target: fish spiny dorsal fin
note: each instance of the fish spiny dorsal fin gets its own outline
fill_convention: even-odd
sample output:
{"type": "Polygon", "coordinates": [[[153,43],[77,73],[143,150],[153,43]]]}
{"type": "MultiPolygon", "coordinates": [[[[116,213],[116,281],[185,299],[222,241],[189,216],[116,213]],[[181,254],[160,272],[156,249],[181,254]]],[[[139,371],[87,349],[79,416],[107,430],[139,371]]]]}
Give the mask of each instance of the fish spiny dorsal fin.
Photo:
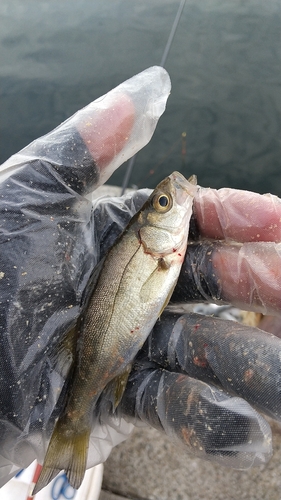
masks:
{"type": "Polygon", "coordinates": [[[78,430],[70,436],[67,435],[67,431],[63,418],[58,420],[51,438],[40,475],[32,493],[34,495],[47,485],[61,470],[65,470],[68,479],[70,484],[73,488],[78,489],[81,484],[85,474],[89,441],[90,429],[84,430],[82,432],[78,430]]]}
{"type": "Polygon", "coordinates": [[[83,292],[81,300],[81,309],[84,311],[86,307],[87,308],[89,301],[98,281],[98,280],[103,268],[105,260],[106,260],[106,256],[104,256],[98,263],[94,268],[89,279],[87,284],[83,292]]]}
{"type": "Polygon", "coordinates": [[[63,378],[67,377],[73,364],[75,358],[79,326],[79,322],[69,329],[65,335],[63,335],[61,340],[57,342],[57,344],[54,348],[49,355],[53,367],[63,378]]]}

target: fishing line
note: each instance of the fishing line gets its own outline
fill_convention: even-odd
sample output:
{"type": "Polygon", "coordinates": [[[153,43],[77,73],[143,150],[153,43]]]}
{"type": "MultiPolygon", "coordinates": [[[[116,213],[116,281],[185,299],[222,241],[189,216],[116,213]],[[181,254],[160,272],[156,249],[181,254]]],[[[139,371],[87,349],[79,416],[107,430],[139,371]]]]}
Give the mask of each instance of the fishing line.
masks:
{"type": "MultiPolygon", "coordinates": [[[[181,0],[170,32],[167,43],[166,45],[161,59],[160,66],[165,67],[166,60],[170,50],[176,31],[181,17],[186,0],[181,0]]],[[[121,196],[123,195],[128,185],[135,161],[137,155],[135,154],[129,161],[126,172],[124,176],[121,192],[121,196]]]]}

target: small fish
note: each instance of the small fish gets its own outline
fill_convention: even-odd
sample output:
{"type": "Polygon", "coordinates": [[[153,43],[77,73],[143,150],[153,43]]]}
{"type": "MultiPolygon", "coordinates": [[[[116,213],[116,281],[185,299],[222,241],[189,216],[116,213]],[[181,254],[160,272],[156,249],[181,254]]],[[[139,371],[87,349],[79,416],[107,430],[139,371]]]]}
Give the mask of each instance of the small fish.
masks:
{"type": "MultiPolygon", "coordinates": [[[[69,388],[64,408],[56,423],[47,451],[41,473],[33,492],[33,496],[50,482],[60,471],[64,470],[71,486],[75,488],[79,487],[85,474],[90,434],[93,421],[93,409],[102,391],[109,386],[113,391],[115,408],[120,401],[125,388],[131,362],[143,344],[161,313],[169,301],[177,281],[184,258],[186,250],[193,199],[196,189],[196,177],[192,176],[188,182],[180,173],[174,172],[158,185],[139,212],[137,212],[116,242],[98,266],[91,281],[91,291],[84,311],[77,324],[78,335],[77,348],[70,376],[69,388]]],[[[68,357],[71,349],[68,337],[68,357]]]]}

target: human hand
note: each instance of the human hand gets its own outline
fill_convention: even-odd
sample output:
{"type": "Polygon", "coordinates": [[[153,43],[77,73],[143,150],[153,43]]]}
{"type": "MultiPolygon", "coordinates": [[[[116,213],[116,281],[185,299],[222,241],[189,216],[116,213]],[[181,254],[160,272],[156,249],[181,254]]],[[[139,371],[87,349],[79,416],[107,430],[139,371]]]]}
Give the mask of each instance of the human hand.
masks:
{"type": "MultiPolygon", "coordinates": [[[[96,119],[89,123],[86,109],[69,121],[65,130],[58,129],[47,136],[48,142],[37,141],[6,163],[2,172],[2,194],[6,195],[2,210],[10,214],[5,221],[8,225],[3,232],[3,240],[6,250],[1,256],[2,315],[5,320],[2,331],[1,382],[0,386],[2,406],[1,423],[5,439],[1,461],[4,481],[14,472],[10,464],[14,463],[21,467],[26,465],[37,456],[41,460],[54,422],[52,412],[64,381],[52,369],[49,355],[62,333],[78,315],[80,300],[92,270],[98,261],[148,195],[146,190],[128,196],[123,200],[103,200],[94,204],[94,213],[89,198],[92,190],[113,172],[114,168],[141,147],[148,138],[139,140],[140,130],[154,129],[155,119],[148,114],[145,127],[141,121],[145,115],[137,101],[137,94],[129,99],[118,95],[119,108],[115,99],[109,105],[103,100],[105,106],[96,119]],[[111,134],[108,133],[108,123],[111,123],[111,134]],[[75,128],[80,131],[80,136],[74,132],[75,128]],[[86,151],[82,140],[89,146],[86,151]],[[93,165],[92,156],[97,164],[93,165]]],[[[93,429],[89,459],[89,467],[105,459],[113,446],[125,438],[132,427],[127,425],[123,417],[132,414],[130,405],[125,402],[131,400],[131,388],[136,386],[132,378],[119,409],[122,417],[109,416],[106,398],[101,403],[101,425],[93,429]]],[[[269,431],[259,420],[255,427],[263,426],[263,430],[256,432],[256,443],[262,448],[263,457],[267,457],[269,453],[263,442],[269,431]]],[[[234,400],[235,412],[241,415],[241,400],[234,400]]],[[[153,425],[156,416],[151,411],[151,417],[144,419],[153,425]]],[[[151,89],[149,85],[145,96],[151,102],[151,89]]],[[[151,367],[152,360],[142,350],[140,357],[145,356],[151,367]]],[[[250,423],[259,417],[251,415],[250,423]]],[[[138,411],[133,416],[143,418],[138,411]]],[[[138,373],[143,374],[142,365],[138,373]]],[[[144,91],[139,93],[143,99],[144,91]]]]}
{"type": "MultiPolygon", "coordinates": [[[[100,257],[98,227],[91,200],[93,190],[105,182],[119,165],[134,154],[150,140],[158,119],[163,112],[170,89],[170,81],[167,73],[161,68],[153,67],[134,77],[80,111],[49,134],[33,142],[2,165],[0,174],[1,244],[0,266],[1,308],[0,408],[1,436],[0,474],[3,483],[16,472],[16,468],[26,467],[35,457],[42,461],[54,422],[56,402],[64,383],[64,376],[54,369],[53,354],[66,331],[76,322],[81,310],[82,297],[90,276],[100,257]]],[[[104,460],[109,451],[107,441],[112,445],[114,429],[102,430],[100,451],[94,453],[96,462],[104,460]]],[[[125,438],[121,430],[116,436],[115,441],[125,438]]]]}
{"type": "MultiPolygon", "coordinates": [[[[225,321],[192,313],[183,315],[175,312],[167,310],[160,318],[136,360],[121,405],[122,413],[135,422],[141,420],[163,431],[184,448],[195,455],[238,468],[246,468],[266,461],[271,455],[271,437],[269,425],[246,401],[262,412],[278,420],[281,418],[281,407],[279,394],[280,378],[280,339],[255,328],[248,327],[232,321],[225,321]]],[[[214,190],[200,188],[195,198],[193,227],[183,267],[171,303],[214,302],[218,304],[230,303],[242,308],[276,315],[277,321],[281,319],[281,203],[277,197],[228,189],[214,190]]]]}
{"type": "Polygon", "coordinates": [[[261,195],[254,193],[225,188],[216,190],[202,188],[198,191],[194,205],[195,227],[192,241],[189,245],[184,267],[181,274],[174,300],[207,302],[211,301],[218,304],[229,303],[242,309],[280,316],[281,312],[281,201],[278,197],[269,194],[261,195]]]}

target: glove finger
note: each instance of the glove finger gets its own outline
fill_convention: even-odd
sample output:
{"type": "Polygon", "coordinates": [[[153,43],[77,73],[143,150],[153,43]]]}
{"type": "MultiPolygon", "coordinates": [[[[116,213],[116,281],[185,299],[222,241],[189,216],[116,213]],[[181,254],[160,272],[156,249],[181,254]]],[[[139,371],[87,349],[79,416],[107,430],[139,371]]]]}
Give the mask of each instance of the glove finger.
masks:
{"type": "Polygon", "coordinates": [[[259,465],[269,460],[272,452],[271,437],[271,431],[267,422],[245,401],[236,397],[232,398],[219,389],[210,386],[205,383],[182,374],[169,372],[163,369],[153,369],[144,365],[141,371],[139,365],[131,376],[121,403],[123,414],[132,419],[137,418],[155,428],[164,431],[176,444],[180,444],[189,453],[197,457],[206,459],[235,468],[245,469],[251,466],[259,465]]]}
{"type": "Polygon", "coordinates": [[[234,394],[243,398],[260,411],[280,421],[281,421],[281,414],[280,387],[281,383],[280,366],[280,356],[281,340],[273,335],[253,327],[248,327],[236,322],[192,313],[180,316],[176,314],[165,312],[155,326],[146,346],[147,352],[151,361],[170,370],[182,372],[206,382],[211,382],[234,394]]]}
{"type": "Polygon", "coordinates": [[[281,199],[271,194],[261,195],[257,193],[227,188],[223,188],[218,190],[212,189],[200,188],[194,200],[194,211],[199,232],[202,237],[213,239],[230,240],[240,242],[268,241],[277,242],[281,242],[281,199]]]}
{"type": "Polygon", "coordinates": [[[172,298],[172,302],[202,302],[229,303],[242,309],[277,315],[281,315],[281,243],[267,242],[257,242],[231,245],[224,242],[213,242],[205,240],[200,242],[193,242],[189,244],[175,292],[172,298]]]}
{"type": "Polygon", "coordinates": [[[105,182],[115,170],[119,166],[149,142],[159,118],[164,111],[167,98],[170,92],[170,80],[166,71],[159,67],[152,67],[135,76],[79,111],[50,133],[36,140],[4,163],[1,168],[7,177],[12,169],[38,159],[49,163],[59,175],[61,180],[69,187],[80,194],[86,194],[105,182]]]}

